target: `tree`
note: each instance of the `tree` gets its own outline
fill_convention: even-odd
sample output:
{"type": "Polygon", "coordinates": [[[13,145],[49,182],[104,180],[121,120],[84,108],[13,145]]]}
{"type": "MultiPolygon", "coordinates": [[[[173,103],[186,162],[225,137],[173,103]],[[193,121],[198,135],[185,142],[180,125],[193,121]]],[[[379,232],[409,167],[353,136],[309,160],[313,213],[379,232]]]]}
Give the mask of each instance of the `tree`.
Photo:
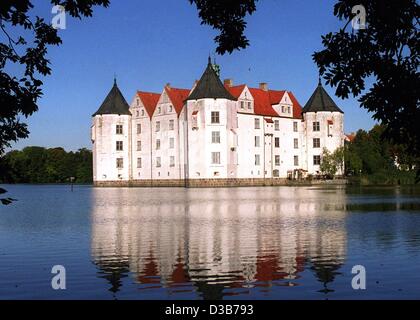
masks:
{"type": "Polygon", "coordinates": [[[351,95],[357,97],[362,107],[373,113],[373,118],[385,125],[385,130],[381,134],[382,141],[390,140],[394,143],[407,145],[412,154],[418,159],[420,155],[420,131],[418,127],[420,120],[420,97],[419,52],[420,44],[419,25],[420,7],[416,0],[339,0],[334,7],[334,15],[348,23],[336,33],[329,33],[322,37],[323,50],[315,53],[313,57],[318,66],[321,73],[328,84],[336,88],[336,96],[347,99],[351,95]],[[363,5],[366,10],[367,17],[367,28],[356,31],[349,28],[349,22],[355,17],[351,9],[356,5],[363,5]],[[373,84],[368,88],[368,79],[373,79],[373,84]]]}
{"type": "Polygon", "coordinates": [[[7,153],[2,159],[0,163],[8,174],[7,177],[3,177],[0,182],[11,183],[68,183],[70,177],[75,177],[77,183],[88,183],[92,182],[92,151],[85,149],[81,149],[76,152],[67,152],[62,148],[56,148],[46,149],[42,147],[28,147],[20,151],[12,151],[7,153]]]}
{"type": "Polygon", "coordinates": [[[244,33],[246,26],[246,21],[244,20],[247,14],[251,15],[256,9],[256,4],[257,0],[189,0],[191,4],[196,4],[203,25],[204,24],[209,25],[220,32],[214,39],[217,44],[216,52],[220,54],[231,53],[235,50],[244,49],[249,45],[249,40],[245,37],[244,33]]]}
{"type": "MultiPolygon", "coordinates": [[[[28,133],[27,125],[20,120],[20,116],[28,117],[38,110],[37,102],[42,94],[42,82],[39,77],[50,75],[51,71],[47,57],[48,47],[60,45],[62,41],[58,34],[58,31],[38,16],[32,17],[30,10],[34,7],[31,0],[9,0],[0,2],[0,29],[7,41],[0,43],[0,155],[4,153],[5,148],[10,146],[10,142],[27,137],[28,133]],[[9,71],[12,64],[23,66],[12,70],[20,70],[13,73],[9,71]],[[19,34],[20,30],[20,36],[12,36],[12,34],[19,34]]],[[[63,5],[70,16],[79,18],[92,16],[92,8],[97,5],[107,7],[110,0],[87,0],[83,1],[73,0],[50,0],[51,5],[63,5]]]]}
{"type": "MultiPolygon", "coordinates": [[[[51,74],[50,64],[47,55],[49,46],[59,46],[62,42],[57,30],[38,16],[33,17],[30,10],[34,7],[31,0],[9,0],[0,2],[0,31],[6,40],[0,44],[0,158],[3,154],[6,147],[11,147],[10,143],[27,137],[29,133],[27,126],[20,118],[22,116],[27,118],[39,109],[37,103],[42,94],[42,82],[40,78],[51,74]],[[12,65],[18,65],[21,67],[11,68],[12,65]],[[18,70],[13,73],[9,70],[18,70]]],[[[51,6],[60,5],[64,7],[69,15],[76,18],[88,17],[92,16],[93,6],[109,6],[109,0],[50,0],[51,6]]],[[[12,199],[0,199],[3,204],[10,204],[12,199]]],[[[0,172],[0,179],[4,178],[5,172],[0,172]]]]}
{"type": "Polygon", "coordinates": [[[320,171],[329,178],[333,178],[338,172],[343,173],[344,171],[344,149],[345,148],[341,147],[336,149],[332,154],[328,149],[324,148],[321,157],[320,171]]]}

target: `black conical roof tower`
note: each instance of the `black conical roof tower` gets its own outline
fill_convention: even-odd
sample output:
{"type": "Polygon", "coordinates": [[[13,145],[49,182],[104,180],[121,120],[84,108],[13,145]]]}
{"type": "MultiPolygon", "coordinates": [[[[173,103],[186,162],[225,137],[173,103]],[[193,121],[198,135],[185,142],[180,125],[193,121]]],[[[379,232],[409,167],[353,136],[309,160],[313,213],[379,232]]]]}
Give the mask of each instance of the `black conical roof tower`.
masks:
{"type": "Polygon", "coordinates": [[[107,114],[126,115],[131,115],[128,104],[118,87],[115,78],[114,80],[114,84],[111,90],[105,99],[100,107],[92,116],[107,114]]]}
{"type": "Polygon", "coordinates": [[[317,87],[312,95],[304,107],[301,113],[312,112],[320,112],[324,111],[331,112],[337,112],[344,113],[336,104],[333,100],[328,94],[323,87],[319,78],[319,82],[317,87]]]}
{"type": "Polygon", "coordinates": [[[195,100],[207,98],[220,99],[236,100],[227,90],[216,73],[213,67],[211,62],[211,58],[209,56],[208,64],[206,69],[203,74],[201,78],[192,92],[186,100],[195,100]]]}

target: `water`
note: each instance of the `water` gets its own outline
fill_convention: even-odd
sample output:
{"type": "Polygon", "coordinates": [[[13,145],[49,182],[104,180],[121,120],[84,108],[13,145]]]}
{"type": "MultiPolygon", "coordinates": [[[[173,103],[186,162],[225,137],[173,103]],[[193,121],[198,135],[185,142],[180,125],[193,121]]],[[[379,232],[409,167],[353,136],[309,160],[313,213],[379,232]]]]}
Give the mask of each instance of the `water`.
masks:
{"type": "Polygon", "coordinates": [[[18,186],[6,186],[10,195],[20,200],[9,207],[0,206],[0,299],[314,299],[420,299],[420,188],[282,187],[201,189],[161,188],[94,188],[87,186],[77,186],[72,193],[69,186],[18,186]],[[52,265],[62,265],[66,267],[67,290],[58,291],[51,289],[52,265]],[[354,265],[363,265],[366,269],[367,290],[353,290],[351,285],[352,275],[351,270],[354,265]]]}

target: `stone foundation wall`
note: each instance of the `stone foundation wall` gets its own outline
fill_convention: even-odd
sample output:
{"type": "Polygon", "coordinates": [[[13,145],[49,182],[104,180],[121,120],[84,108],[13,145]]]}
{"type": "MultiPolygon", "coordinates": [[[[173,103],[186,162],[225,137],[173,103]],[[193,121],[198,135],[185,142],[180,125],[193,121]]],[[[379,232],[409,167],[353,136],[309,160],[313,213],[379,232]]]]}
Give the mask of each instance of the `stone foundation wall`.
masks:
{"type": "Polygon", "coordinates": [[[208,187],[235,187],[258,186],[288,186],[323,184],[345,184],[348,182],[344,179],[336,180],[331,180],[323,181],[319,180],[313,181],[294,181],[283,178],[269,178],[265,179],[261,178],[230,178],[228,179],[192,179],[188,180],[178,179],[144,180],[120,181],[98,181],[94,182],[94,187],[189,187],[193,188],[208,187]]]}

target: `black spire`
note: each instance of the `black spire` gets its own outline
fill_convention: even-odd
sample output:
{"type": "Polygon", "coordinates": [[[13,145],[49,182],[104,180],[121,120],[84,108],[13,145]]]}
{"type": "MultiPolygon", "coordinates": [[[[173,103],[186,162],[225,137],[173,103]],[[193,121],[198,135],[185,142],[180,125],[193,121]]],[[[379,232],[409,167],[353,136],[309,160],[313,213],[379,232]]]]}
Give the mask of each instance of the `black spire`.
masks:
{"type": "Polygon", "coordinates": [[[321,82],[321,78],[319,75],[319,80],[318,85],[314,92],[302,110],[302,113],[311,112],[319,112],[323,111],[332,112],[337,112],[344,113],[336,104],[333,100],[328,94],[323,87],[321,82]]]}
{"type": "Polygon", "coordinates": [[[201,78],[194,89],[190,95],[186,100],[195,100],[207,98],[221,99],[236,100],[226,89],[217,74],[213,67],[210,55],[208,61],[208,65],[201,78]]]}
{"type": "Polygon", "coordinates": [[[118,87],[117,84],[116,76],[114,76],[114,84],[111,90],[105,99],[100,107],[92,116],[107,114],[127,115],[131,115],[129,110],[129,106],[121,92],[118,87]]]}

